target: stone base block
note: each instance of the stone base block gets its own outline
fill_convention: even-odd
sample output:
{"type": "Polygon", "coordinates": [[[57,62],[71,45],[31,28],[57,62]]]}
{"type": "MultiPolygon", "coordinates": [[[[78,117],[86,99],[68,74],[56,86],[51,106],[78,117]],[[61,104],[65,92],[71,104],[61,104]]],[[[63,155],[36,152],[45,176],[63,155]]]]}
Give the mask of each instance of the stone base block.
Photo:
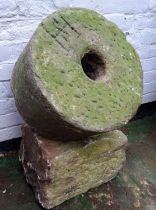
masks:
{"type": "Polygon", "coordinates": [[[23,127],[23,137],[20,150],[20,159],[23,165],[24,171],[27,181],[34,189],[37,200],[44,208],[49,209],[56,206],[69,199],[79,194],[83,193],[108,181],[115,177],[118,172],[122,167],[125,160],[125,147],[127,143],[127,137],[122,132],[117,130],[103,134],[99,136],[93,137],[84,141],[67,142],[55,141],[52,139],[45,139],[39,136],[30,129],[27,125],[23,127]]]}

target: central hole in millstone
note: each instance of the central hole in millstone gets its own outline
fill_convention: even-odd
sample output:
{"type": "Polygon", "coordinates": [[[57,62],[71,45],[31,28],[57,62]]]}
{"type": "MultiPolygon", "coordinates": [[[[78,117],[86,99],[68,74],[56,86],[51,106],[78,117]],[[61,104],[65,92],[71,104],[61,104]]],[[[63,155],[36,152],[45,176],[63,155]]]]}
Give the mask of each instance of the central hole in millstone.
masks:
{"type": "Polygon", "coordinates": [[[103,56],[102,56],[98,53],[94,51],[90,51],[86,53],[85,53],[81,60],[81,64],[84,72],[89,78],[96,81],[97,80],[102,80],[106,72],[105,69],[106,71],[106,64],[103,58],[103,56]]]}

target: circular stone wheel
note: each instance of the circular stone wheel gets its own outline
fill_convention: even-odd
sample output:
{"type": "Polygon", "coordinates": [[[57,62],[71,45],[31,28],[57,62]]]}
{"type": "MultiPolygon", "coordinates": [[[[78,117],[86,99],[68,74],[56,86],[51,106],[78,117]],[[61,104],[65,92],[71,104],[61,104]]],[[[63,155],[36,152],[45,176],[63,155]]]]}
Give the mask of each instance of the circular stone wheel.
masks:
{"type": "Polygon", "coordinates": [[[71,9],[64,9],[50,15],[40,24],[23,52],[15,65],[12,80],[12,87],[15,97],[17,108],[27,123],[41,135],[45,137],[58,139],[73,140],[79,139],[106,131],[112,130],[125,124],[135,113],[141,103],[142,89],[142,71],[140,62],[138,56],[132,46],[127,42],[124,34],[112,23],[108,21],[101,15],[88,9],[73,8],[71,9]]]}

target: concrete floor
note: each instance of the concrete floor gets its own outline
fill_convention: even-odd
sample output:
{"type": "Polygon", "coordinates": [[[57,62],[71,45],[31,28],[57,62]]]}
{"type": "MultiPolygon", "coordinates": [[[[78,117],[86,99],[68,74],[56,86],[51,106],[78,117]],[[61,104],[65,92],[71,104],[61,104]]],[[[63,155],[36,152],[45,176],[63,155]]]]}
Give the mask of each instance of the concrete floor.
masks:
{"type": "MultiPolygon", "coordinates": [[[[104,184],[97,188],[93,189],[82,195],[80,195],[72,199],[53,209],[54,210],[125,210],[156,210],[156,113],[152,116],[148,117],[131,122],[121,130],[128,136],[129,142],[127,153],[127,161],[124,167],[117,177],[108,183],[104,184]]],[[[0,210],[39,210],[43,209],[35,202],[33,191],[27,184],[23,175],[22,168],[18,160],[17,154],[11,154],[0,158],[0,210]]]]}

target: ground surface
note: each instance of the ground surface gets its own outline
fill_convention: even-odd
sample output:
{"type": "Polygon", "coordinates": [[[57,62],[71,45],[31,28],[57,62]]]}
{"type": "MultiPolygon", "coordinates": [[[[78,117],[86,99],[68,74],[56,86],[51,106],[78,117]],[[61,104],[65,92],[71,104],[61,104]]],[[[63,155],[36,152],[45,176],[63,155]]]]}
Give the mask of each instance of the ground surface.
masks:
{"type": "MultiPolygon", "coordinates": [[[[92,190],[85,194],[76,197],[53,209],[54,210],[156,210],[156,115],[154,115],[140,120],[134,121],[130,123],[122,129],[128,137],[129,141],[127,152],[127,162],[116,178],[110,182],[92,190]]],[[[0,157],[0,210],[39,210],[43,209],[35,202],[33,191],[27,184],[23,175],[21,165],[19,164],[17,154],[13,154],[6,157],[0,157]]]]}

